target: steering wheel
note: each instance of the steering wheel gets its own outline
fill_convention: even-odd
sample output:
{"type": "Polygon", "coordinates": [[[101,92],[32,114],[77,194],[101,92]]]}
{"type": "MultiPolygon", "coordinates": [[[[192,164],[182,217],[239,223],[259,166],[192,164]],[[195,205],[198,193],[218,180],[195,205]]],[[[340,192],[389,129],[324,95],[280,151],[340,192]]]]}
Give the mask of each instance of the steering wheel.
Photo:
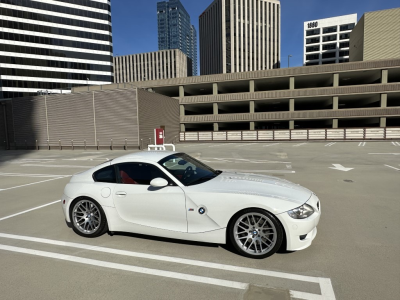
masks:
{"type": "Polygon", "coordinates": [[[186,179],[191,177],[194,173],[194,171],[192,167],[190,166],[188,166],[185,170],[185,171],[182,177],[182,180],[186,180],[186,179]]]}

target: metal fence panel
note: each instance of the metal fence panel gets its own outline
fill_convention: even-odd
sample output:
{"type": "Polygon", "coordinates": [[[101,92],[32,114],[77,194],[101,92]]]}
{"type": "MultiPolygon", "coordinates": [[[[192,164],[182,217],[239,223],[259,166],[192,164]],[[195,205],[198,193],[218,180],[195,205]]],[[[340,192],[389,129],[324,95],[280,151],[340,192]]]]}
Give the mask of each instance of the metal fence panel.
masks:
{"type": "Polygon", "coordinates": [[[337,140],[341,140],[345,138],[345,129],[327,129],[326,132],[326,136],[328,140],[332,139],[337,140]]]}
{"type": "Polygon", "coordinates": [[[294,140],[307,140],[308,138],[308,134],[307,130],[292,130],[291,135],[291,139],[294,140]]]}
{"type": "Polygon", "coordinates": [[[242,132],[240,131],[234,131],[230,132],[227,132],[227,140],[234,141],[238,141],[242,140],[242,132]]]}

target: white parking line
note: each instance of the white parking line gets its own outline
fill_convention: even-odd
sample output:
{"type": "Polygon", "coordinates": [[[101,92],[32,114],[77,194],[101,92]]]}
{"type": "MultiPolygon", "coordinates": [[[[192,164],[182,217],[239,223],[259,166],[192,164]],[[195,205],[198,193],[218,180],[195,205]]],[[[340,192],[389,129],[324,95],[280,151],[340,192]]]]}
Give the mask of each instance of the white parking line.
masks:
{"type": "Polygon", "coordinates": [[[281,143],[275,143],[271,144],[263,145],[263,147],[269,147],[278,145],[281,143]]]}
{"type": "Polygon", "coordinates": [[[326,144],[325,147],[330,147],[334,145],[335,144],[337,143],[335,142],[331,142],[333,143],[326,144]]]}
{"type": "Polygon", "coordinates": [[[0,173],[0,176],[9,177],[26,177],[43,178],[51,178],[63,176],[65,177],[71,175],[59,175],[41,174],[33,174],[15,173],[0,173]]]}
{"type": "Polygon", "coordinates": [[[394,169],[398,171],[400,171],[400,169],[393,167],[389,165],[384,165],[387,167],[394,169]]]}
{"type": "Polygon", "coordinates": [[[70,175],[67,176],[54,178],[42,181],[31,183],[23,185],[12,187],[0,190],[3,191],[19,188],[27,186],[34,185],[42,183],[51,181],[61,179],[68,177],[70,177],[70,175]]]}
{"type": "Polygon", "coordinates": [[[223,143],[225,144],[220,144],[209,146],[209,148],[218,147],[226,146],[227,145],[231,145],[227,143],[223,143]]]}
{"type": "Polygon", "coordinates": [[[371,155],[400,155],[400,153],[368,153],[371,155]]]}
{"type": "MultiPolygon", "coordinates": [[[[330,278],[314,277],[273,271],[243,267],[180,258],[143,253],[129,251],[83,244],[73,243],[61,241],[0,233],[0,238],[19,240],[80,249],[111,254],[175,263],[220,270],[285,279],[320,284],[321,295],[307,293],[295,291],[291,291],[293,297],[301,299],[306,299],[311,300],[315,299],[326,300],[336,300],[330,278]]],[[[97,266],[153,275],[216,285],[241,289],[247,289],[249,284],[204,277],[159,270],[143,268],[119,264],[114,264],[102,261],[88,260],[83,258],[53,253],[0,245],[0,249],[16,252],[42,256],[82,263],[89,264],[97,266]]]]}
{"type": "Polygon", "coordinates": [[[366,142],[360,142],[358,145],[358,147],[364,147],[366,144],[366,142]]]}
{"type": "Polygon", "coordinates": [[[303,143],[295,145],[292,147],[298,147],[308,144],[306,143],[303,143]]]}
{"type": "Polygon", "coordinates": [[[52,205],[61,201],[62,200],[58,200],[53,202],[52,202],[41,206],[26,210],[12,215],[1,218],[0,217],[0,221],[1,221],[17,216],[30,212],[36,210],[52,205]]]}
{"type": "Polygon", "coordinates": [[[56,168],[82,168],[89,169],[93,166],[89,166],[71,165],[48,165],[30,164],[24,164],[26,165],[22,165],[22,167],[39,167],[56,168]]]}
{"type": "Polygon", "coordinates": [[[243,147],[247,146],[256,145],[256,143],[251,143],[247,144],[244,144],[236,146],[234,147],[243,147]]]}
{"type": "Polygon", "coordinates": [[[229,172],[246,173],[276,173],[278,174],[283,173],[292,174],[296,173],[295,171],[283,170],[249,170],[231,169],[223,169],[223,171],[229,172]]]}
{"type": "Polygon", "coordinates": [[[143,274],[176,279],[195,282],[231,288],[246,290],[249,286],[249,284],[245,283],[199,276],[180,273],[146,268],[133,266],[90,259],[67,255],[55,253],[10,246],[0,245],[1,250],[33,255],[43,257],[51,258],[94,266],[106,268],[126,271],[143,274]]]}
{"type": "Polygon", "coordinates": [[[400,146],[400,143],[398,142],[393,142],[391,143],[395,146],[400,146]]]}
{"type": "Polygon", "coordinates": [[[196,144],[192,145],[188,145],[182,147],[184,148],[195,147],[205,145],[209,145],[207,144],[196,144]]]}

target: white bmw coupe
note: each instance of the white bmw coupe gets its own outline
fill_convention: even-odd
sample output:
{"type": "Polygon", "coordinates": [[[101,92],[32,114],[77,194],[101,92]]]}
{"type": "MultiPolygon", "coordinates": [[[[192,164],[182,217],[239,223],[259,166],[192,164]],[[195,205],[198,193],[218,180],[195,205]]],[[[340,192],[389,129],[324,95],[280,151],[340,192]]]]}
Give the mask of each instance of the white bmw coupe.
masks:
{"type": "Polygon", "coordinates": [[[67,223],[79,235],[90,238],[97,237],[107,232],[127,232],[178,239],[223,244],[230,241],[240,254],[253,258],[264,258],[274,254],[282,245],[291,252],[309,247],[316,235],[321,212],[320,202],[316,195],[309,190],[286,180],[267,176],[216,171],[187,154],[174,152],[155,151],[131,154],[115,159],[73,176],[65,188],[62,198],[62,206],[67,223]]]}

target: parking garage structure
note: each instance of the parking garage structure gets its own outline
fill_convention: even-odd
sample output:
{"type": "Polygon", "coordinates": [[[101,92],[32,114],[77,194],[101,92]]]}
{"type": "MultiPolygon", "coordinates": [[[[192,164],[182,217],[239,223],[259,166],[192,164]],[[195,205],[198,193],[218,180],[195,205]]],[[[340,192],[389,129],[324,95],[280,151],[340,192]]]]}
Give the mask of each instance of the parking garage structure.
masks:
{"type": "MultiPolygon", "coordinates": [[[[137,87],[179,99],[180,105],[180,126],[181,132],[223,131],[238,130],[254,131],[255,130],[297,129],[368,128],[400,127],[400,59],[361,62],[280,69],[228,74],[211,75],[134,83],[137,87]]],[[[92,87],[74,88],[74,91],[89,89],[92,87]]]]}

